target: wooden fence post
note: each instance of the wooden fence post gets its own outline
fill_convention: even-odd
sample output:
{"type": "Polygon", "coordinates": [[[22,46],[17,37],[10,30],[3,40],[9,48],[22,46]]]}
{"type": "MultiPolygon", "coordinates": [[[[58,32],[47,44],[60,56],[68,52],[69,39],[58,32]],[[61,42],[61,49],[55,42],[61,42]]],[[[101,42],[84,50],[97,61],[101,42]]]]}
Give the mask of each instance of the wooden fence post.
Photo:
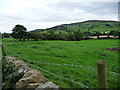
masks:
{"type": "Polygon", "coordinates": [[[105,66],[107,66],[105,61],[103,60],[99,60],[98,62],[97,60],[97,64],[98,76],[98,88],[108,88],[107,77],[107,67],[105,66]]]}
{"type": "Polygon", "coordinates": [[[1,45],[2,51],[2,55],[3,57],[6,56],[5,50],[3,45],[1,45]]]}
{"type": "Polygon", "coordinates": [[[1,47],[2,43],[2,36],[0,32],[0,90],[2,90],[2,45],[1,47]]]}

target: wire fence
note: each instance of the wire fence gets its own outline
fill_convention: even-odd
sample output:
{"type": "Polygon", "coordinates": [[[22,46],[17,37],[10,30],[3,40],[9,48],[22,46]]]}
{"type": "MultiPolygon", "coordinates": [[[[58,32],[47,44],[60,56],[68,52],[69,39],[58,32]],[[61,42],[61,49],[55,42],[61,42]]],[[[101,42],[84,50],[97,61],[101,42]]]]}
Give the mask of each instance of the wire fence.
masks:
{"type": "Polygon", "coordinates": [[[54,76],[59,77],[72,82],[78,84],[84,88],[89,88],[89,87],[79,82],[77,82],[73,80],[59,75],[49,72],[49,71],[35,65],[31,64],[30,65],[39,69],[45,72],[54,76]]]}
{"type": "MultiPolygon", "coordinates": [[[[33,64],[38,63],[36,64],[40,63],[38,64],[52,65],[56,65],[61,66],[59,65],[72,67],[85,68],[95,70],[97,70],[97,68],[89,67],[82,66],[67,64],[62,64],[52,63],[48,63],[37,61],[33,61],[22,57],[16,53],[13,52],[8,50],[9,49],[7,49],[9,52],[18,57],[18,58],[23,60],[27,62],[32,66],[37,68],[51,75],[64,79],[72,82],[78,84],[82,87],[85,88],[89,88],[89,87],[79,82],[77,82],[71,79],[58,75],[54,73],[50,72],[49,71],[42,68],[36,65],[33,64]]],[[[113,72],[108,71],[108,73],[116,75],[120,75],[119,73],[113,72]]],[[[7,55],[9,55],[8,52],[7,55]]]]}
{"type": "MultiPolygon", "coordinates": [[[[25,58],[24,58],[19,55],[15,53],[10,51],[12,53],[21,59],[30,63],[37,63],[38,65],[38,63],[42,64],[51,65],[57,65],[61,66],[59,65],[66,66],[77,67],[81,68],[85,68],[95,70],[97,70],[97,68],[91,67],[80,66],[76,65],[66,64],[62,64],[52,63],[48,63],[37,61],[29,60],[25,58]]],[[[107,71],[107,72],[111,74],[118,75],[120,76],[120,74],[115,72],[107,71]]]]}
{"type": "MultiPolygon", "coordinates": [[[[79,82],[77,82],[71,79],[58,75],[48,71],[49,70],[46,70],[33,64],[33,62],[37,62],[36,61],[32,61],[24,58],[15,53],[13,53],[21,59],[27,61],[30,65],[39,69],[47,73],[60,78],[70,81],[79,85],[83,88],[89,88],[89,87],[79,82]],[[31,63],[32,63],[32,64],[31,65],[31,63]]],[[[7,55],[9,55],[8,53],[7,55]]]]}

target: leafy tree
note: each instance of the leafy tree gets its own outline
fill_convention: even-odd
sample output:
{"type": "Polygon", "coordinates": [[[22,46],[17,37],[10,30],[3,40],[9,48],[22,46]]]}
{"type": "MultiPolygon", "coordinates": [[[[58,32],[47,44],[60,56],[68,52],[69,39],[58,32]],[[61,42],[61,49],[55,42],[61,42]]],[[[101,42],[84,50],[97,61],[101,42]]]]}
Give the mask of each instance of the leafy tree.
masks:
{"type": "Polygon", "coordinates": [[[83,33],[81,32],[74,31],[76,32],[73,32],[74,39],[75,41],[79,41],[83,39],[84,37],[83,38],[83,33]]]}
{"type": "Polygon", "coordinates": [[[26,38],[27,30],[23,25],[18,25],[20,24],[16,25],[15,26],[12,31],[12,34],[11,34],[14,39],[19,39],[21,42],[21,40],[26,38]]]}
{"type": "Polygon", "coordinates": [[[74,37],[73,33],[68,33],[65,38],[64,40],[69,41],[74,41],[75,40],[74,37]]]}
{"type": "Polygon", "coordinates": [[[59,33],[61,34],[56,34],[58,40],[65,40],[65,38],[66,34],[64,33],[59,33]]]}
{"type": "Polygon", "coordinates": [[[111,32],[110,30],[110,35],[113,35],[114,33],[113,29],[111,32]]]}
{"type": "Polygon", "coordinates": [[[110,31],[107,32],[107,37],[110,38],[110,31]]]}
{"type": "Polygon", "coordinates": [[[8,33],[3,33],[2,36],[2,38],[9,38],[11,35],[8,33]]]}
{"type": "Polygon", "coordinates": [[[98,40],[101,33],[99,31],[95,31],[96,33],[97,38],[98,40]]]}
{"type": "Polygon", "coordinates": [[[114,30],[110,31],[109,35],[114,35],[112,36],[117,37],[117,35],[119,39],[120,37],[120,31],[115,30],[113,31],[114,30]]]}
{"type": "Polygon", "coordinates": [[[27,32],[25,38],[25,39],[30,40],[28,39],[32,39],[31,36],[30,32],[27,32]]]}
{"type": "Polygon", "coordinates": [[[45,40],[54,40],[54,33],[46,33],[45,36],[45,40]]]}
{"type": "Polygon", "coordinates": [[[82,32],[74,31],[76,32],[71,32],[67,34],[65,40],[72,41],[79,41],[83,39],[83,35],[82,32]]]}
{"type": "Polygon", "coordinates": [[[31,32],[30,34],[30,38],[34,40],[35,41],[42,40],[44,37],[41,33],[37,32],[31,32]]]}
{"type": "Polygon", "coordinates": [[[120,40],[120,31],[114,31],[113,34],[116,38],[117,35],[120,40]]]}
{"type": "Polygon", "coordinates": [[[88,32],[83,32],[85,38],[89,38],[89,37],[91,34],[91,32],[90,32],[86,31],[88,32]]]}

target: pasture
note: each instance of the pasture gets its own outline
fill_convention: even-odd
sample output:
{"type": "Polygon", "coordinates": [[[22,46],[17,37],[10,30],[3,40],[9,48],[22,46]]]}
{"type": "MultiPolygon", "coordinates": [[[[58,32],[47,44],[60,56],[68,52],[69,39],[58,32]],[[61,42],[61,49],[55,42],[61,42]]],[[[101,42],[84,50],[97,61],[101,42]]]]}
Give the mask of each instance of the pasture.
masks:
{"type": "Polygon", "coordinates": [[[108,87],[111,88],[115,88],[119,87],[120,84],[118,80],[118,77],[120,74],[118,76],[118,52],[112,52],[105,50],[108,48],[118,47],[118,39],[95,39],[76,41],[18,41],[13,39],[9,39],[5,38],[4,40],[3,38],[3,44],[5,48],[6,53],[11,56],[15,57],[19,59],[28,60],[32,62],[31,64],[28,62],[27,62],[32,68],[40,70],[48,79],[58,85],[59,87],[64,88],[85,88],[86,86],[90,88],[97,88],[98,86],[96,64],[97,60],[104,60],[107,62],[108,80],[108,87]],[[40,66],[41,70],[38,68],[36,68],[40,66]],[[32,66],[34,65],[37,66],[37,67],[32,66]]]}

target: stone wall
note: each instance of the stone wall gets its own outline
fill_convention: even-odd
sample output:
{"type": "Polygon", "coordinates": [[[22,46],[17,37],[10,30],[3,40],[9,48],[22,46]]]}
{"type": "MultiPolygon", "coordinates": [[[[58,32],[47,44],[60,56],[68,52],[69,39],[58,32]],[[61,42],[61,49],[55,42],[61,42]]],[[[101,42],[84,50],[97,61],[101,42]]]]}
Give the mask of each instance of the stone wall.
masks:
{"type": "Polygon", "coordinates": [[[47,78],[43,76],[41,72],[33,69],[29,67],[28,66],[28,65],[23,62],[25,61],[20,60],[16,60],[16,58],[13,58],[9,56],[5,56],[5,60],[9,63],[8,64],[11,62],[15,64],[15,68],[17,68],[16,74],[20,74],[23,73],[23,77],[17,82],[14,88],[17,90],[18,88],[21,89],[27,90],[28,89],[37,90],[42,89],[42,90],[50,88],[51,89],[56,89],[57,90],[59,87],[52,82],[47,79],[47,78]]]}

